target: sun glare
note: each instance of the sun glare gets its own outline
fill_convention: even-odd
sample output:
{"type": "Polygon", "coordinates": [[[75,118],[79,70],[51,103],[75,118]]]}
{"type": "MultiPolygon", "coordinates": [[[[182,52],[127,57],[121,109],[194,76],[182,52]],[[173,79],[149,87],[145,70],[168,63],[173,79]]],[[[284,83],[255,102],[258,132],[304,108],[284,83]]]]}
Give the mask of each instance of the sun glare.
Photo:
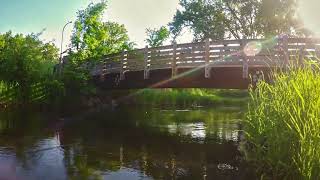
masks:
{"type": "Polygon", "coordinates": [[[318,36],[320,36],[320,25],[319,14],[320,0],[300,0],[299,3],[299,8],[298,12],[300,17],[302,20],[305,27],[314,33],[318,36]]]}

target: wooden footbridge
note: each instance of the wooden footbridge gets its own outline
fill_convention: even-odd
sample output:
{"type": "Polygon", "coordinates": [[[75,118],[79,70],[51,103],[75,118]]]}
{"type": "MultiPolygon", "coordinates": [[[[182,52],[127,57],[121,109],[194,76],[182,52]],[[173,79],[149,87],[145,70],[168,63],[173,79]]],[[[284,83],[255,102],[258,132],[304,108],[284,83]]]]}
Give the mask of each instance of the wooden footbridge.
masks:
{"type": "Polygon", "coordinates": [[[268,81],[268,75],[273,68],[283,68],[292,63],[295,64],[303,63],[304,59],[313,60],[317,60],[320,54],[320,39],[298,38],[289,38],[285,36],[280,36],[270,39],[253,39],[210,41],[208,39],[204,42],[181,44],[176,44],[153,48],[137,49],[116,54],[108,55],[103,59],[103,64],[97,65],[91,72],[95,82],[100,86],[106,89],[156,88],[211,88],[246,89],[251,82],[257,80],[263,73],[266,80],[268,81]]]}

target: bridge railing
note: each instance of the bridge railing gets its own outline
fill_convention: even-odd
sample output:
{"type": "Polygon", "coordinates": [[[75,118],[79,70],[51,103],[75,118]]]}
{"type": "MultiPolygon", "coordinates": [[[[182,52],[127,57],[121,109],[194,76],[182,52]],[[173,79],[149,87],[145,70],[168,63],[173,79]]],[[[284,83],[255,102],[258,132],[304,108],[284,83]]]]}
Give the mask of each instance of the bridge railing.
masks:
{"type": "Polygon", "coordinates": [[[251,39],[231,40],[211,41],[207,40],[203,42],[179,44],[175,44],[153,48],[144,47],[144,48],[105,56],[103,65],[98,68],[98,74],[120,73],[120,78],[124,79],[124,74],[129,71],[144,71],[146,80],[149,76],[150,70],[161,69],[172,69],[172,76],[176,75],[177,69],[182,68],[187,68],[206,67],[206,77],[209,78],[211,74],[207,74],[210,70],[211,67],[243,67],[244,75],[249,66],[281,66],[286,65],[292,62],[298,62],[302,63],[303,59],[317,60],[320,55],[320,39],[302,38],[288,38],[284,36],[280,38],[266,39],[251,39]]]}

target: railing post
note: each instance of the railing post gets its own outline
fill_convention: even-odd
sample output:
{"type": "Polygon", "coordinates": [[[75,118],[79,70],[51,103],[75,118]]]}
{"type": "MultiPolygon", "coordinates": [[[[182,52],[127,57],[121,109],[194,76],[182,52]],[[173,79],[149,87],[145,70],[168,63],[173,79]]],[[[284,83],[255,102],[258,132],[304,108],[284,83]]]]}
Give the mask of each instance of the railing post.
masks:
{"type": "Polygon", "coordinates": [[[289,60],[288,47],[288,36],[286,35],[282,35],[281,37],[282,43],[282,47],[284,60],[285,66],[286,68],[289,64],[289,60]]]}
{"type": "Polygon", "coordinates": [[[242,72],[243,70],[242,76],[244,79],[248,79],[249,72],[247,71],[249,71],[248,58],[246,54],[245,52],[244,54],[244,49],[246,45],[246,41],[243,39],[241,40],[240,41],[240,45],[242,48],[242,53],[241,51],[242,59],[242,63],[243,61],[242,67],[243,65],[243,69],[242,72]]]}
{"type": "Polygon", "coordinates": [[[148,46],[146,46],[144,50],[144,79],[149,79],[149,74],[150,66],[148,66],[148,58],[149,60],[148,56],[149,58],[148,50],[148,46]]]}
{"type": "Polygon", "coordinates": [[[205,78],[209,78],[211,77],[211,73],[210,60],[210,42],[208,37],[205,41],[205,78]]]}
{"type": "Polygon", "coordinates": [[[124,64],[125,55],[125,51],[124,50],[121,54],[120,59],[121,70],[120,71],[120,80],[124,80],[125,79],[124,64]]]}
{"type": "Polygon", "coordinates": [[[304,63],[304,58],[305,54],[304,53],[305,47],[303,47],[305,46],[301,47],[299,51],[300,51],[299,54],[299,58],[298,61],[299,59],[298,65],[303,67],[304,63]]]}
{"type": "Polygon", "coordinates": [[[177,74],[177,70],[176,57],[176,53],[177,45],[175,41],[173,44],[173,52],[172,67],[172,77],[176,76],[177,74]]]}

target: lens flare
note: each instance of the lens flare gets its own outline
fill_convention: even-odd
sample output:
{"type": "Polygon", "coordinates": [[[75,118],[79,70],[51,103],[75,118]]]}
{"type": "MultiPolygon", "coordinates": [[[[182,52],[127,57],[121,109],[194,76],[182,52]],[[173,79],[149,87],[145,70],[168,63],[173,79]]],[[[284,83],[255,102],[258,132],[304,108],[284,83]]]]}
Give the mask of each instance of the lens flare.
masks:
{"type": "Polygon", "coordinates": [[[248,56],[254,56],[260,53],[262,49],[262,44],[259,42],[254,41],[250,42],[247,44],[246,45],[244,48],[244,50],[243,50],[247,57],[248,56]]]}

